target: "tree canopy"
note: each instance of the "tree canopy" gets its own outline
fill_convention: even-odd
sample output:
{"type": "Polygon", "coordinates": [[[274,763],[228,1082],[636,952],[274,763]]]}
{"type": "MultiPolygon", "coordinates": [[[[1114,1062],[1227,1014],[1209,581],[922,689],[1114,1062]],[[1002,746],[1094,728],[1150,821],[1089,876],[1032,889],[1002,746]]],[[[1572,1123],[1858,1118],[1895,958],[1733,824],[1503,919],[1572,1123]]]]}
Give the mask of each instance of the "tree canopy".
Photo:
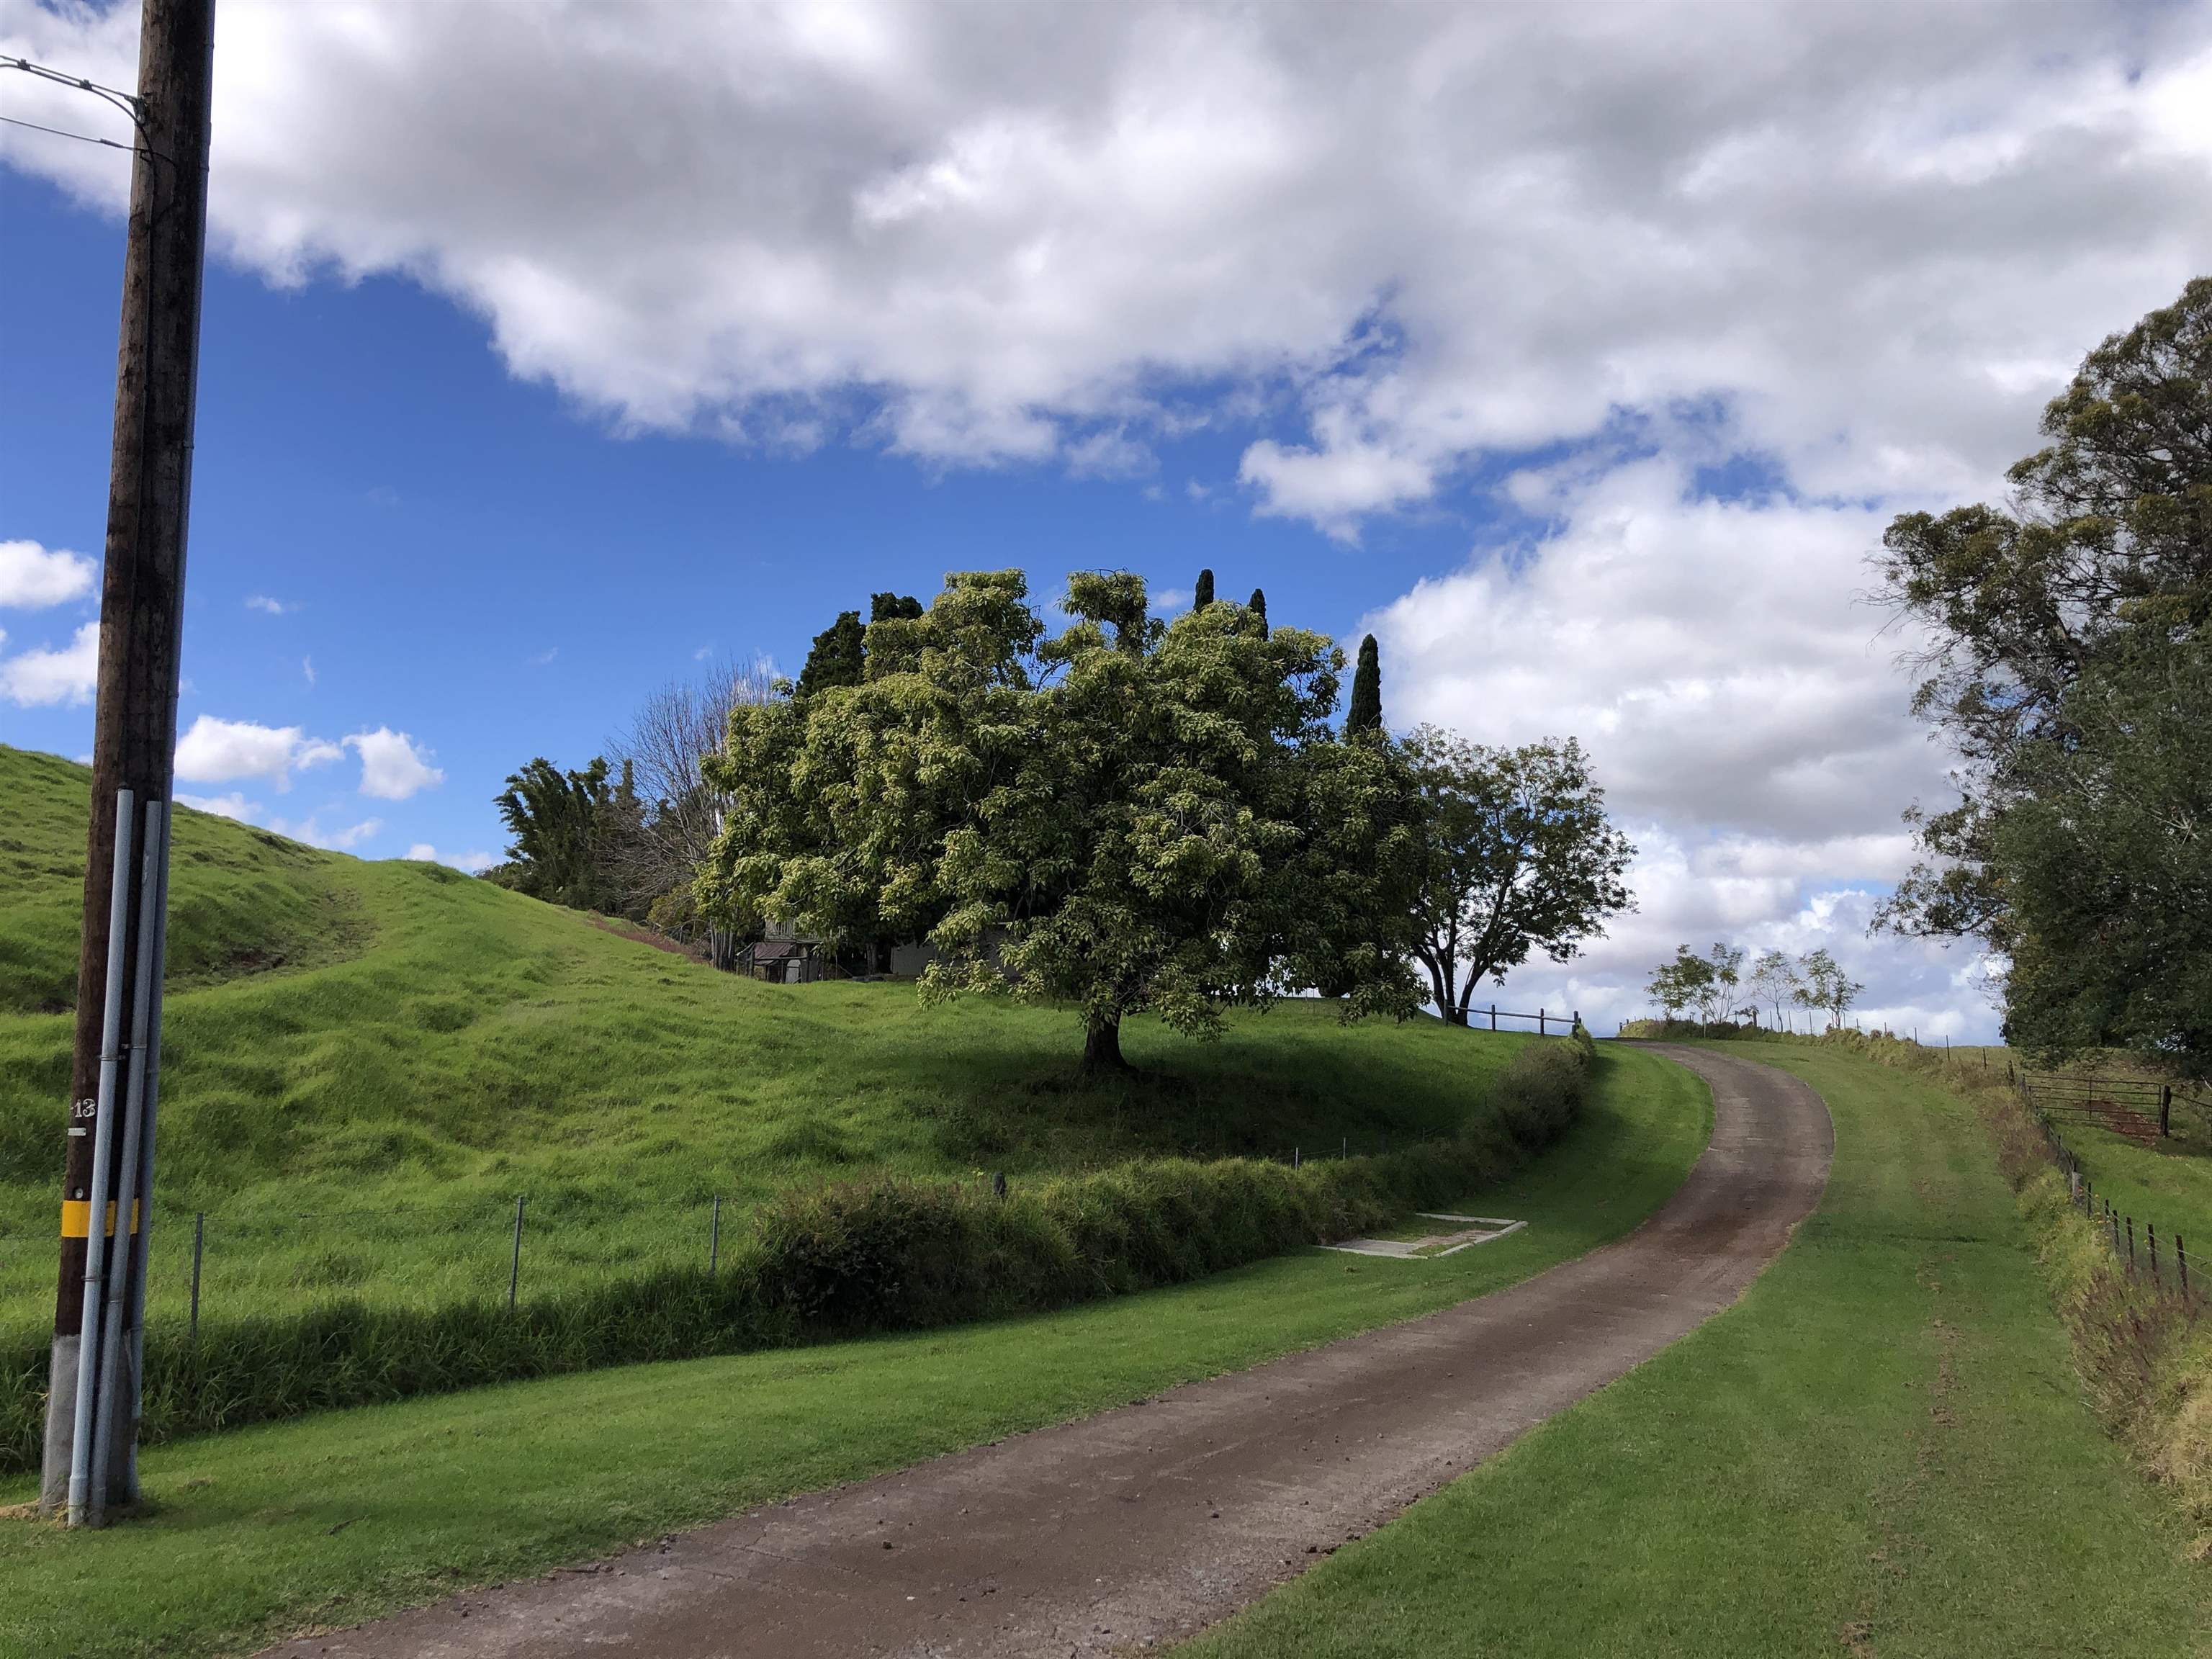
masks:
{"type": "Polygon", "coordinates": [[[1121,1021],[1146,1009],[1194,1036],[1215,1031],[1224,1007],[1356,975],[1350,1009],[1410,1012],[1418,996],[1389,918],[1404,910],[1383,885],[1409,865],[1413,834],[1387,755],[1335,740],[1326,722],[1335,707],[1342,656],[1325,637],[1297,629],[1268,631],[1250,607],[1211,605],[1164,624],[1149,616],[1143,580],[1126,573],[1077,573],[1060,603],[1070,625],[1048,638],[1019,571],[956,574],[923,613],[869,625],[861,682],[732,714],[728,745],[706,769],[732,806],[701,884],[719,901],[808,923],[836,936],[878,929],[931,941],[943,955],[923,976],[926,994],[998,988],[1081,1008],[1088,1064],[1118,1066],[1121,1021]]]}
{"type": "Polygon", "coordinates": [[[640,811],[630,767],[625,763],[619,785],[611,784],[608,762],[599,757],[581,771],[564,771],[538,757],[509,778],[495,804],[513,840],[507,863],[485,872],[489,879],[531,896],[580,909],[612,909],[620,908],[611,876],[610,842],[635,830],[640,811]]]}
{"type": "Polygon", "coordinates": [[[1911,934],[1979,937],[2010,963],[2006,1012],[2011,1040],[2050,1056],[2115,1043],[2201,1075],[2212,1067],[2201,1018],[2209,939],[2187,921],[2203,912],[2205,845],[2202,774],[2175,748],[2145,735],[2204,731],[2203,659],[2212,645],[2212,278],[2196,279],[2176,302],[2099,345],[2042,418],[2046,447],[2011,468],[2013,503],[1899,515],[1887,530],[1881,568],[1887,598],[1930,638],[1914,707],[1942,730],[1961,757],[1957,806],[1913,816],[1925,857],[1884,911],[1886,924],[1911,934]]]}
{"type": "Polygon", "coordinates": [[[1565,963],[1613,916],[1633,902],[1622,878],[1635,849],[1606,817],[1603,795],[1577,741],[1547,741],[1510,750],[1478,746],[1425,725],[1397,749],[1424,809],[1419,872],[1413,911],[1414,957],[1427,972],[1435,1004],[1446,1020],[1464,1024],[1474,990],[1486,977],[1500,978],[1537,951],[1565,963]]]}

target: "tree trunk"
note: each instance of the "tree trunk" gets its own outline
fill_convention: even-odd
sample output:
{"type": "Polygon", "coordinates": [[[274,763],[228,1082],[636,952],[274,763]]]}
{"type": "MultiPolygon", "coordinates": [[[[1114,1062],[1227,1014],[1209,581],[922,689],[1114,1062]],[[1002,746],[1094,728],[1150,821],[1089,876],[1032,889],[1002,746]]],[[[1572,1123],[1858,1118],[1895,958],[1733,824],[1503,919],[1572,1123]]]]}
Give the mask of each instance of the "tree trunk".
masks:
{"type": "Polygon", "coordinates": [[[1120,1020],[1118,1016],[1109,1020],[1095,1020],[1087,1027],[1082,1068],[1085,1073],[1127,1071],[1130,1069],[1122,1054],[1120,1043],[1120,1020]]]}

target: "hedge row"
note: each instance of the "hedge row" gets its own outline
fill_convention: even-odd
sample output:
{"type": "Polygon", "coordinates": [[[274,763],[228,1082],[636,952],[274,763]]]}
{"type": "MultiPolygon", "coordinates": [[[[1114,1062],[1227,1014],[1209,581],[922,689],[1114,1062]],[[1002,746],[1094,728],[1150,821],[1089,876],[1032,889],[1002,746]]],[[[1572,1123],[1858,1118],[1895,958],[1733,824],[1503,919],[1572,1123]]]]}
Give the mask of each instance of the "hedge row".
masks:
{"type": "MultiPolygon", "coordinates": [[[[1180,1282],[1395,1220],[1408,1210],[1452,1200],[1498,1177],[1566,1129],[1582,1102],[1595,1048],[1581,1031],[1571,1041],[1528,1045],[1500,1074],[1488,1110],[1459,1137],[1382,1155],[1288,1166],[1247,1159],[1150,1161],[1019,1186],[1004,1199],[975,1184],[881,1179],[787,1194],[760,1214],[754,1235],[717,1273],[674,1269],[506,1306],[481,1301],[420,1310],[342,1301],[296,1316],[203,1322],[196,1342],[170,1325],[149,1328],[142,1444],[331,1409],[611,1365],[750,1351],[875,1331],[909,1330],[1062,1306],[1180,1282]]],[[[46,1345],[18,1338],[0,1347],[0,1472],[36,1468],[43,1433],[46,1345]]]]}

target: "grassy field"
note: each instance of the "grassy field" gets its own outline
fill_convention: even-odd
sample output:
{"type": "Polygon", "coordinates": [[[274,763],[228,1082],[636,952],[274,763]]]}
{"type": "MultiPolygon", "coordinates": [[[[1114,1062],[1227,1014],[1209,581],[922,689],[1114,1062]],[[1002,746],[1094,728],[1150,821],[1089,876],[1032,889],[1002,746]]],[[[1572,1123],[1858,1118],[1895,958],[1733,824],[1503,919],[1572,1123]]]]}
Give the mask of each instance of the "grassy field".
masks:
{"type": "Polygon", "coordinates": [[[1903,1073],[1802,1046],[1726,1045],[1726,1051],[1796,1072],[1824,1094],[1837,1124],[1837,1154],[1826,1200],[1784,1255],[1732,1310],[1249,1612],[1183,1650],[1194,1659],[1301,1656],[1926,1656],[1930,1659],[2049,1653],[2171,1656],[2203,1652],[2212,1613],[2212,1577],[2182,1558],[2189,1534],[2167,1496],[2136,1476],[2083,1405],[2065,1344],[1981,1123],[1965,1104],[1903,1073]]]}
{"type": "Polygon", "coordinates": [[[2173,1115],[2174,1136],[2148,1147],[2105,1130],[2076,1122],[2063,1125],[2063,1141],[2079,1160],[2100,1213],[2105,1202],[2135,1220],[2139,1233],[2147,1223],[2158,1228],[2164,1249],[2178,1232],[2189,1243],[2193,1259],[2203,1249],[2209,1279],[2212,1279],[2212,1133],[2191,1114],[2176,1107],[2173,1115]]]}
{"type": "MultiPolygon", "coordinates": [[[[924,1335],[596,1373],[331,1415],[153,1449],[143,1461],[151,1515],[103,1533],[70,1534],[28,1519],[0,1521],[0,1653],[62,1652],[96,1656],[236,1652],[304,1626],[341,1623],[592,1556],[757,1504],[913,1463],[955,1448],[1133,1401],[1170,1386],[1425,1312],[1517,1279],[1626,1231],[1674,1188],[1709,1134],[1710,1100],[1695,1079],[1646,1054],[1608,1049],[1584,1116],[1554,1150],[1467,1205],[1531,1222],[1510,1239],[1437,1261],[1376,1261],[1310,1250],[1184,1286],[1048,1316],[924,1335]]],[[[0,1504],[29,1498],[29,1482],[0,1486],[0,1504]]]]}
{"type": "MultiPolygon", "coordinates": [[[[1527,1038],[1454,1032],[1431,1021],[1340,1027],[1325,1006],[1291,1003],[1235,1018],[1221,1042],[1200,1045],[1142,1022],[1124,1040],[1142,1076],[1101,1084],[1076,1075],[1081,1035],[1073,1015],[985,1000],[925,1009],[908,985],[767,987],[610,934],[588,920],[433,866],[325,855],[198,813],[179,812],[176,832],[179,954],[202,964],[167,1000],[151,1317],[175,1317],[186,1295],[191,1212],[209,1212],[204,1307],[276,1312],[339,1295],[421,1304],[506,1291],[514,1198],[528,1195],[524,1288],[546,1290],[706,1256],[711,1200],[737,1225],[746,1205],[790,1186],[885,1171],[939,1177],[1004,1169],[1015,1178],[1162,1152],[1330,1153],[1451,1132],[1482,1099],[1487,1079],[1527,1038]],[[250,951],[225,949],[240,913],[295,918],[307,946],[272,922],[250,951]]],[[[21,1010],[38,991],[0,1014],[0,1330],[41,1328],[50,1317],[70,1018],[21,1010]]],[[[11,804],[0,942],[18,984],[67,982],[88,773],[66,763],[0,749],[0,797],[11,804]]]]}
{"type": "MultiPolygon", "coordinates": [[[[222,818],[184,811],[177,817],[172,867],[167,972],[172,988],[190,988],[287,964],[303,964],[343,956],[362,942],[343,872],[356,862],[222,818]]],[[[74,1006],[88,813],[88,770],[58,757],[0,746],[0,798],[7,805],[0,827],[0,1015],[66,1011],[74,1006]]]]}

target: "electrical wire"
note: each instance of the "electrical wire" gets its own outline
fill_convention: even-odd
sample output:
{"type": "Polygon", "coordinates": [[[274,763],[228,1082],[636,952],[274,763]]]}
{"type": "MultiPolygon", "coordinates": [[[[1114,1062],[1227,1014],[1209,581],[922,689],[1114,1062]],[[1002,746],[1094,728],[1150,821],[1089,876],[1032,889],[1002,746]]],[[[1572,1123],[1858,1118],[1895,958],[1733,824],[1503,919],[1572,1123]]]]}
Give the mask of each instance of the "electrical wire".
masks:
{"type": "Polygon", "coordinates": [[[90,92],[117,106],[137,125],[142,125],[143,105],[137,95],[37,64],[22,58],[0,55],[0,68],[12,68],[40,78],[75,89],[90,92]]]}
{"type": "Polygon", "coordinates": [[[110,139],[68,131],[14,118],[0,116],[0,123],[116,149],[134,155],[143,154],[151,157],[153,151],[110,139]]]}

